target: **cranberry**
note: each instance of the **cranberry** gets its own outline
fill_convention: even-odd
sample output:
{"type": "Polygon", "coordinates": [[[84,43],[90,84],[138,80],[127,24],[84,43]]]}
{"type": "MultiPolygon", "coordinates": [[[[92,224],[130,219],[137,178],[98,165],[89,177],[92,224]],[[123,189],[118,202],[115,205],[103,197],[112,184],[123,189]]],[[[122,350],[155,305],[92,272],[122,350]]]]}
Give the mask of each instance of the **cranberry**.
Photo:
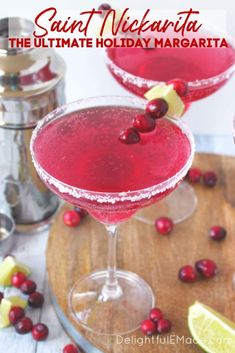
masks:
{"type": "Polygon", "coordinates": [[[195,266],[199,274],[206,278],[210,278],[216,275],[216,274],[218,270],[217,266],[214,261],[207,259],[203,259],[198,261],[195,263],[195,266]]]}
{"type": "Polygon", "coordinates": [[[78,348],[78,347],[73,344],[70,344],[66,345],[63,349],[63,353],[78,353],[80,352],[78,348]]]}
{"type": "Polygon", "coordinates": [[[168,110],[168,104],[164,99],[158,98],[159,99],[155,99],[148,102],[146,108],[146,113],[150,114],[152,118],[157,119],[161,118],[166,115],[166,114],[168,110]]]}
{"type": "Polygon", "coordinates": [[[107,11],[112,9],[110,5],[108,3],[105,3],[101,4],[98,8],[98,10],[103,11],[107,11]]]}
{"type": "Polygon", "coordinates": [[[158,308],[154,308],[150,311],[149,318],[149,319],[153,321],[155,323],[156,323],[161,319],[163,318],[163,314],[161,310],[158,308]]]}
{"type": "Polygon", "coordinates": [[[33,338],[37,341],[41,341],[45,340],[48,336],[49,335],[49,331],[48,327],[44,324],[43,323],[39,323],[35,325],[34,325],[32,329],[32,334],[33,338]]]}
{"type": "Polygon", "coordinates": [[[144,334],[149,336],[150,335],[154,334],[155,333],[157,329],[157,325],[152,321],[148,319],[146,320],[144,320],[141,324],[141,330],[144,334]]]}
{"type": "Polygon", "coordinates": [[[15,326],[16,332],[20,334],[26,334],[32,331],[33,325],[33,323],[31,319],[27,317],[24,317],[18,321],[15,326]]]}
{"type": "Polygon", "coordinates": [[[20,288],[22,284],[27,278],[25,274],[21,272],[17,272],[13,274],[11,282],[14,287],[19,288],[20,288]]]}
{"type": "Polygon", "coordinates": [[[135,144],[139,142],[140,140],[140,135],[138,131],[134,128],[129,128],[124,131],[121,132],[119,136],[119,140],[123,143],[128,144],[135,144]]]}
{"type": "Polygon", "coordinates": [[[42,306],[44,302],[44,297],[41,293],[37,292],[35,292],[31,294],[30,295],[28,299],[28,305],[33,308],[38,308],[42,307],[42,306]]]}
{"type": "Polygon", "coordinates": [[[201,170],[198,168],[191,168],[188,172],[187,177],[189,181],[193,183],[197,183],[200,182],[200,181],[202,174],[201,170]]]}
{"type": "Polygon", "coordinates": [[[74,211],[78,213],[81,219],[83,219],[88,216],[88,212],[84,209],[81,208],[77,206],[75,206],[74,209],[74,211]]]}
{"type": "Polygon", "coordinates": [[[148,132],[150,132],[154,130],[156,125],[156,123],[154,119],[151,116],[142,114],[137,114],[139,115],[136,115],[133,121],[133,127],[137,129],[138,131],[143,133],[148,132]]]}
{"type": "Polygon", "coordinates": [[[25,312],[23,308],[19,307],[13,307],[10,309],[9,316],[9,320],[12,325],[16,325],[17,322],[24,317],[25,317],[25,312]]]}
{"type": "Polygon", "coordinates": [[[81,220],[81,216],[74,210],[67,210],[69,211],[65,211],[63,217],[64,224],[70,227],[77,227],[81,220]]]}
{"type": "Polygon", "coordinates": [[[215,186],[217,181],[217,177],[215,173],[212,171],[208,171],[203,174],[203,181],[206,186],[211,187],[211,188],[215,186]]]}
{"type": "Polygon", "coordinates": [[[155,221],[155,225],[156,229],[160,234],[164,235],[168,234],[172,231],[174,226],[173,222],[170,218],[166,217],[160,217],[155,221]]]}
{"type": "Polygon", "coordinates": [[[170,81],[168,81],[167,85],[173,84],[173,87],[174,89],[180,97],[183,97],[187,95],[188,91],[188,83],[185,81],[181,79],[174,79],[170,81]]]}
{"type": "Polygon", "coordinates": [[[37,287],[35,282],[31,280],[25,280],[22,284],[20,288],[21,290],[24,294],[28,294],[28,295],[33,293],[35,292],[37,287]]]}
{"type": "Polygon", "coordinates": [[[226,237],[227,233],[225,229],[221,226],[214,226],[209,229],[209,237],[214,240],[218,241],[222,240],[226,237]]]}
{"type": "Polygon", "coordinates": [[[158,321],[157,326],[157,332],[160,334],[164,334],[170,332],[171,328],[171,326],[172,326],[170,321],[166,319],[162,319],[158,321]]]}
{"type": "Polygon", "coordinates": [[[179,270],[178,274],[178,278],[183,282],[190,283],[196,281],[197,277],[197,275],[195,269],[190,265],[186,265],[179,270]]]}
{"type": "Polygon", "coordinates": [[[0,304],[2,300],[4,297],[4,295],[1,291],[0,294],[0,304]]]}

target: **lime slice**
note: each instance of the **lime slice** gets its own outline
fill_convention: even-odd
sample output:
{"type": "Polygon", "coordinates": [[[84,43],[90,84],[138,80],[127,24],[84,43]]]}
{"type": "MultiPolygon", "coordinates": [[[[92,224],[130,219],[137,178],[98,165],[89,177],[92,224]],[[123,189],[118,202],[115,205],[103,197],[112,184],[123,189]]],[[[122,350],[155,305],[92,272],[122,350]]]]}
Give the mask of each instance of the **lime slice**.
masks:
{"type": "Polygon", "coordinates": [[[12,284],[11,283],[12,275],[16,272],[23,272],[27,277],[30,273],[30,269],[25,265],[17,261],[14,257],[8,256],[0,263],[0,285],[4,286],[8,286],[12,284]]]}
{"type": "Polygon", "coordinates": [[[235,352],[235,324],[220,314],[209,307],[203,304],[197,302],[189,308],[188,321],[189,329],[193,337],[196,341],[199,346],[205,351],[209,353],[230,353],[235,352]]]}
{"type": "Polygon", "coordinates": [[[24,309],[27,305],[27,303],[25,300],[18,296],[11,296],[13,297],[3,298],[0,305],[0,328],[2,328],[6,327],[10,325],[9,317],[9,313],[12,307],[16,306],[21,307],[24,309]]]}
{"type": "Polygon", "coordinates": [[[151,100],[155,99],[160,98],[164,99],[168,104],[168,110],[167,114],[170,118],[171,117],[177,118],[182,116],[184,112],[185,108],[184,102],[182,100],[174,89],[172,84],[168,85],[164,84],[159,85],[155,86],[148,91],[144,94],[145,98],[150,101],[151,100]]]}
{"type": "MultiPolygon", "coordinates": [[[[110,36],[111,32],[112,32],[113,22],[113,17],[111,14],[105,21],[105,25],[103,30],[102,37],[110,36]]],[[[123,11],[118,9],[116,9],[115,20],[115,26],[119,20],[122,18],[123,14],[123,11]]],[[[100,18],[98,28],[96,28],[95,35],[95,37],[100,37],[100,31],[101,27],[103,24],[103,18],[100,18]]],[[[126,21],[128,16],[126,14],[123,18],[123,22],[125,19],[126,21]]]]}

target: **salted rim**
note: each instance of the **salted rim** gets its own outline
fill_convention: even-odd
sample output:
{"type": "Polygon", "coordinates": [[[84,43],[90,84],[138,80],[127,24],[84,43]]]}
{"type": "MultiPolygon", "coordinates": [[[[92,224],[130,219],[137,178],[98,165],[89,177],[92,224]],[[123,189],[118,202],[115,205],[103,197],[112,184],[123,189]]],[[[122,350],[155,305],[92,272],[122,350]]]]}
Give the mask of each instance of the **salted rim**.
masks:
{"type": "Polygon", "coordinates": [[[191,147],[191,153],[185,165],[172,177],[156,185],[143,189],[124,192],[98,192],[79,188],[72,186],[60,181],[51,175],[41,167],[35,156],[33,145],[36,138],[42,128],[53,120],[61,117],[81,109],[92,107],[105,106],[116,106],[122,103],[122,106],[136,107],[142,109],[145,107],[146,101],[142,99],[133,97],[109,96],[101,96],[99,97],[92,97],[79,100],[63,106],[56,109],[47,115],[38,123],[36,128],[34,129],[30,143],[30,149],[33,163],[41,179],[46,183],[54,186],[60,194],[67,194],[77,199],[82,198],[100,203],[109,203],[114,204],[117,202],[129,201],[134,202],[144,199],[149,199],[157,194],[172,188],[184,177],[192,164],[193,158],[195,151],[195,145],[193,135],[187,126],[181,121],[174,119],[170,119],[174,124],[181,128],[182,132],[187,136],[191,147]],[[96,106],[91,104],[97,102],[96,106]],[[109,103],[113,100],[112,104],[109,103]]]}
{"type": "MultiPolygon", "coordinates": [[[[119,77],[125,82],[129,82],[134,84],[140,88],[145,87],[151,88],[156,85],[160,85],[165,83],[165,81],[159,81],[147,79],[130,73],[122,68],[116,64],[109,58],[108,53],[109,48],[104,50],[105,62],[108,67],[119,77]]],[[[226,70],[215,76],[213,76],[207,79],[196,80],[192,81],[188,81],[189,88],[197,89],[197,88],[210,86],[211,84],[215,84],[220,82],[225,79],[229,79],[235,70],[235,62],[226,70]]],[[[223,31],[217,32],[219,31],[215,31],[212,27],[208,25],[207,30],[211,32],[211,33],[215,33],[223,35],[234,49],[235,51],[235,42],[232,37],[223,31]]]]}
{"type": "MultiPolygon", "coordinates": [[[[142,77],[131,74],[118,66],[109,58],[107,53],[108,49],[106,49],[105,52],[105,60],[106,64],[116,76],[120,77],[123,81],[124,82],[129,82],[136,85],[138,88],[146,87],[150,88],[154,86],[159,85],[165,84],[165,81],[158,81],[146,79],[142,78],[142,77]]],[[[214,76],[208,79],[197,80],[193,81],[189,81],[188,84],[189,88],[193,88],[193,89],[210,86],[212,84],[216,84],[224,80],[225,79],[229,79],[234,72],[235,70],[235,64],[232,65],[232,66],[222,73],[216,76],[214,76]]]]}

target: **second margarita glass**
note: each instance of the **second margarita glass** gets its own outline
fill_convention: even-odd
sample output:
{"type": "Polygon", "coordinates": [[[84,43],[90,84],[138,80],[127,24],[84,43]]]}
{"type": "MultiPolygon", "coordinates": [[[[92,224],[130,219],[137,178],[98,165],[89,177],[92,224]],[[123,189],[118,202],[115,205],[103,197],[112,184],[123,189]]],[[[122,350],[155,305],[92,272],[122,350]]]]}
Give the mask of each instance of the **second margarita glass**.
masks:
{"type": "Polygon", "coordinates": [[[104,225],[109,235],[108,266],[107,270],[101,270],[87,275],[76,282],[70,292],[69,301],[70,311],[79,324],[86,329],[95,333],[108,335],[123,334],[136,330],[154,305],[155,297],[149,285],[136,274],[123,270],[117,270],[116,257],[116,245],[118,225],[131,217],[137,210],[156,202],[170,193],[183,179],[191,165],[194,153],[194,141],[191,133],[184,123],[166,118],[158,119],[156,123],[156,128],[153,132],[142,135],[139,143],[131,145],[123,144],[119,139],[120,131],[128,127],[136,114],[143,113],[145,106],[145,101],[140,99],[121,97],[98,97],[84,99],[67,105],[54,111],[43,119],[34,131],[31,143],[32,158],[39,176],[52,191],[65,201],[85,209],[95,218],[104,225]]]}
{"type": "MultiPolygon", "coordinates": [[[[122,86],[135,95],[142,96],[152,87],[163,84],[173,79],[178,78],[182,79],[188,82],[189,91],[186,97],[183,98],[187,109],[191,102],[202,99],[214,93],[222,87],[231,77],[234,71],[235,55],[235,51],[229,39],[229,44],[228,48],[153,48],[149,49],[135,48],[110,48],[106,50],[105,60],[108,67],[113,76],[122,86]]],[[[192,215],[196,208],[197,204],[197,198],[192,187],[188,183],[184,182],[175,191],[161,202],[158,208],[154,206],[148,209],[139,211],[136,218],[146,223],[153,224],[156,218],[160,216],[168,216],[176,223],[183,221],[192,215]]],[[[206,30],[202,32],[194,34],[197,37],[213,37],[210,30],[206,30]]],[[[220,35],[214,35],[214,37],[220,37],[220,35]]],[[[173,35],[177,37],[175,33],[173,35]]]]}

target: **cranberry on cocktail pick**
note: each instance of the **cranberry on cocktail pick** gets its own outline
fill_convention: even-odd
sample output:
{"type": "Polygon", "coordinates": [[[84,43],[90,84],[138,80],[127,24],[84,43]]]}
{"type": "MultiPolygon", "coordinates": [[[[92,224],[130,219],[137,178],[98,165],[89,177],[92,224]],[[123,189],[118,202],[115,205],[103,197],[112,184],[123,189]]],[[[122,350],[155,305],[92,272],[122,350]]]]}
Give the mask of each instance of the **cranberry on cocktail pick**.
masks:
{"type": "Polygon", "coordinates": [[[47,326],[46,325],[42,323],[37,323],[39,324],[34,325],[32,329],[32,334],[33,338],[37,341],[45,341],[49,334],[49,330],[47,326]]]}
{"type": "Polygon", "coordinates": [[[188,91],[188,83],[184,80],[176,78],[176,79],[171,80],[167,82],[168,85],[172,84],[174,89],[180,97],[185,97],[187,95],[188,91]]]}
{"type": "Polygon", "coordinates": [[[157,98],[148,102],[145,109],[147,114],[149,114],[153,119],[157,119],[161,118],[165,116],[168,110],[168,104],[165,100],[161,98],[157,98]]]}
{"type": "Polygon", "coordinates": [[[206,278],[210,278],[215,276],[218,271],[217,265],[216,264],[213,260],[207,259],[201,259],[195,263],[195,267],[199,274],[204,277],[206,278]]]}
{"type": "Polygon", "coordinates": [[[107,11],[112,9],[111,5],[107,4],[109,3],[104,3],[100,5],[99,4],[98,10],[103,11],[107,11]]]}
{"type": "Polygon", "coordinates": [[[214,240],[216,241],[220,241],[224,239],[225,239],[225,238],[227,234],[226,229],[224,227],[220,226],[214,226],[209,229],[209,237],[214,240]]]}
{"type": "Polygon", "coordinates": [[[141,324],[141,330],[144,334],[149,336],[154,334],[155,332],[156,334],[157,328],[157,324],[152,321],[153,320],[148,319],[146,320],[144,320],[141,324]]]}
{"type": "Polygon", "coordinates": [[[195,282],[197,279],[197,274],[193,266],[190,265],[186,265],[181,268],[178,273],[178,277],[182,282],[189,283],[195,282]]]}
{"type": "Polygon", "coordinates": [[[139,142],[140,140],[140,135],[138,131],[134,128],[130,127],[132,128],[128,128],[120,133],[119,138],[120,141],[125,144],[135,144],[139,142]]]}
{"type": "Polygon", "coordinates": [[[136,115],[133,121],[133,127],[136,128],[139,132],[143,133],[150,132],[154,130],[156,126],[156,121],[150,116],[146,114],[139,114],[137,115],[136,115]]]}
{"type": "Polygon", "coordinates": [[[190,182],[195,183],[199,183],[201,179],[202,173],[200,169],[194,167],[190,169],[187,174],[187,178],[190,182]]]}
{"type": "Polygon", "coordinates": [[[104,18],[107,12],[108,11],[112,9],[112,8],[108,3],[105,3],[101,4],[98,8],[99,11],[103,11],[99,14],[101,18],[104,18]]]}
{"type": "Polygon", "coordinates": [[[74,210],[69,210],[64,212],[63,217],[64,224],[70,227],[74,227],[78,226],[81,220],[81,215],[80,217],[79,213],[74,210]]]}

